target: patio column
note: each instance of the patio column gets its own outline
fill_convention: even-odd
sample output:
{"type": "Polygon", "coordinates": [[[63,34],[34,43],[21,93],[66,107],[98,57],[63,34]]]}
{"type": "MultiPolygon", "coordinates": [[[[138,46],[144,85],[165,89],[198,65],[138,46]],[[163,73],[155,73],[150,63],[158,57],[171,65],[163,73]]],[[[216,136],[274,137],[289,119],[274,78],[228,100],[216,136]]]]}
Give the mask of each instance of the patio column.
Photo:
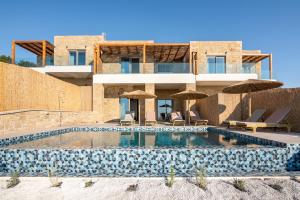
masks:
{"type": "MultiPolygon", "coordinates": [[[[155,99],[145,99],[145,115],[148,112],[155,112],[155,99]]],[[[152,93],[150,94],[155,94],[155,84],[153,83],[149,83],[145,84],[145,92],[152,93]]]]}
{"type": "Polygon", "coordinates": [[[11,60],[12,58],[11,63],[14,64],[15,64],[15,42],[13,39],[12,43],[11,56],[11,60]]]}
{"type": "Polygon", "coordinates": [[[103,111],[104,113],[104,85],[102,84],[93,84],[93,98],[92,96],[93,101],[92,104],[93,108],[93,112],[96,112],[98,114],[98,118],[99,122],[103,122],[104,120],[103,111]]]}

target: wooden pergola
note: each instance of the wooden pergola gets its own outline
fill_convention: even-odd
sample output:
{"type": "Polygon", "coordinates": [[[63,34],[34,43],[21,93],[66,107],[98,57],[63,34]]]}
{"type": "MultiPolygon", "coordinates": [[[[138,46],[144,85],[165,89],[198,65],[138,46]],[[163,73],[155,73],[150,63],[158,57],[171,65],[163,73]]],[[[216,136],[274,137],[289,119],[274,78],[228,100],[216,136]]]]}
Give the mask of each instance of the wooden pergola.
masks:
{"type": "Polygon", "coordinates": [[[189,53],[190,47],[189,43],[155,43],[143,42],[127,43],[108,42],[102,43],[97,44],[94,50],[94,73],[102,73],[102,62],[117,62],[111,56],[120,56],[124,55],[129,56],[141,56],[143,63],[147,63],[150,56],[153,62],[175,62],[182,61],[185,57],[189,58],[189,53]]]}
{"type": "Polygon", "coordinates": [[[33,53],[38,56],[41,56],[42,58],[42,66],[45,66],[46,64],[46,57],[49,56],[53,56],[54,54],[54,45],[49,42],[50,41],[44,40],[19,40],[15,41],[16,40],[12,41],[12,51],[11,53],[12,63],[15,64],[16,56],[16,45],[17,45],[33,53]]]}
{"type": "Polygon", "coordinates": [[[260,62],[265,59],[268,58],[269,60],[269,78],[272,79],[272,54],[243,54],[242,57],[242,62],[245,63],[255,63],[260,62]]]}

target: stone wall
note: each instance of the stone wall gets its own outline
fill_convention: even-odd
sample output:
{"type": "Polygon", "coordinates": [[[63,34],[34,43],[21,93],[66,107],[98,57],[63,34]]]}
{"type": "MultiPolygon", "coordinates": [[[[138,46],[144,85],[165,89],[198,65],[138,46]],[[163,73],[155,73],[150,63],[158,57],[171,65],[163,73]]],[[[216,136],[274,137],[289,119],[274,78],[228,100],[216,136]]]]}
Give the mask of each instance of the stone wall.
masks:
{"type": "MultiPolygon", "coordinates": [[[[256,109],[263,108],[267,108],[267,112],[265,114],[264,119],[268,116],[278,108],[287,107],[291,107],[291,111],[288,116],[287,115],[286,121],[290,123],[294,126],[291,131],[295,131],[300,132],[300,88],[293,88],[287,89],[279,88],[277,89],[276,89],[265,91],[254,93],[252,95],[252,111],[256,109]]],[[[245,103],[249,100],[245,99],[245,103]]],[[[247,110],[245,110],[246,112],[247,114],[247,110]]]]}
{"type": "Polygon", "coordinates": [[[65,112],[41,110],[20,110],[16,111],[9,111],[0,113],[0,133],[3,137],[3,134],[10,134],[10,132],[16,132],[21,131],[23,132],[36,130],[40,129],[44,130],[48,128],[58,127],[62,125],[65,126],[71,125],[88,124],[95,123],[99,122],[99,113],[95,112],[65,112]]]}
{"type": "MultiPolygon", "coordinates": [[[[215,125],[219,125],[225,120],[231,119],[234,120],[245,120],[248,116],[248,104],[247,104],[249,96],[245,94],[242,95],[238,94],[230,94],[218,93],[207,98],[197,101],[197,107],[203,117],[209,120],[209,124],[215,125]]],[[[280,89],[276,89],[252,93],[252,112],[257,109],[264,108],[268,110],[263,117],[265,119],[271,114],[278,108],[286,107],[291,106],[291,111],[285,121],[291,123],[293,126],[292,131],[300,132],[300,88],[287,89],[283,88],[278,88],[280,89]]]]}
{"type": "Polygon", "coordinates": [[[86,65],[90,65],[93,61],[94,55],[94,48],[95,44],[99,43],[105,40],[103,35],[96,35],[94,36],[55,36],[54,39],[54,47],[55,45],[54,54],[54,65],[69,65],[69,51],[72,50],[85,50],[86,52],[86,65]]]}
{"type": "MultiPolygon", "coordinates": [[[[80,111],[86,106],[82,106],[82,100],[89,102],[91,102],[91,93],[88,95],[85,91],[84,99],[82,99],[82,92],[81,87],[58,79],[54,77],[34,71],[28,68],[0,62],[0,111],[27,109],[59,110],[70,111],[80,111]]],[[[88,106],[90,111],[90,106],[88,106]]]]}

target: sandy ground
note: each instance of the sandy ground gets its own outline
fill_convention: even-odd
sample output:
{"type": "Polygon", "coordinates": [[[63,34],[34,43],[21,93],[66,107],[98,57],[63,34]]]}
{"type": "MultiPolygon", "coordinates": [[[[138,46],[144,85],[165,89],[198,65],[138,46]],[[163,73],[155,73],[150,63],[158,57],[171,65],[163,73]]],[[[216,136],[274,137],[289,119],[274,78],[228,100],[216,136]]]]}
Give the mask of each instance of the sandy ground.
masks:
{"type": "Polygon", "coordinates": [[[62,199],[67,200],[73,200],[78,199],[83,200],[94,199],[112,199],[116,200],[120,199],[168,199],[172,200],[177,199],[235,199],[251,200],[256,199],[268,199],[272,200],[279,199],[287,199],[300,200],[300,183],[289,179],[277,179],[273,178],[257,179],[245,179],[247,192],[242,192],[236,189],[232,184],[233,179],[208,179],[208,187],[205,192],[194,184],[194,179],[180,178],[176,178],[173,187],[166,187],[164,178],[92,178],[96,182],[92,187],[84,188],[84,182],[91,179],[84,178],[60,178],[63,183],[60,188],[50,187],[50,182],[48,178],[20,178],[21,182],[13,188],[6,189],[6,178],[0,178],[0,199],[4,200],[8,199],[11,200],[15,199],[30,200],[40,199],[45,200],[53,199],[58,200],[62,199]],[[126,191],[127,187],[131,184],[138,183],[137,191],[126,191]],[[280,192],[267,185],[276,183],[282,186],[283,190],[280,192]]]}

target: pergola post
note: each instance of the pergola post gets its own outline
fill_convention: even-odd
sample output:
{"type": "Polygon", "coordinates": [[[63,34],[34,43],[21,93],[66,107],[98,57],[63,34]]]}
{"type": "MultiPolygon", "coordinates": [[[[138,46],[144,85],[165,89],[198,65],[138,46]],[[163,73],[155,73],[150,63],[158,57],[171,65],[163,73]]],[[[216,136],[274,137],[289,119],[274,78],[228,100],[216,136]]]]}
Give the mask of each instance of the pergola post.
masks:
{"type": "Polygon", "coordinates": [[[46,64],[46,45],[47,45],[45,40],[43,40],[42,45],[42,66],[45,66],[46,64]]]}
{"type": "Polygon", "coordinates": [[[100,45],[98,45],[97,52],[97,61],[98,59],[97,64],[97,69],[96,73],[102,73],[103,68],[102,65],[101,52],[100,45]]]}
{"type": "Polygon", "coordinates": [[[96,74],[96,70],[97,60],[97,49],[95,46],[94,51],[93,64],[93,74],[96,74]]]}
{"type": "Polygon", "coordinates": [[[192,69],[195,75],[198,75],[197,58],[197,52],[192,52],[192,56],[191,54],[192,60],[192,69]]]}
{"type": "Polygon", "coordinates": [[[146,60],[146,46],[144,43],[143,48],[143,74],[145,70],[146,60]]]}
{"type": "Polygon", "coordinates": [[[269,54],[269,78],[272,79],[272,54],[269,54]]]}
{"type": "Polygon", "coordinates": [[[146,63],[146,45],[144,43],[143,48],[143,63],[146,63]]]}
{"type": "Polygon", "coordinates": [[[11,63],[14,64],[15,64],[15,42],[13,39],[12,43],[11,56],[11,63]]]}

